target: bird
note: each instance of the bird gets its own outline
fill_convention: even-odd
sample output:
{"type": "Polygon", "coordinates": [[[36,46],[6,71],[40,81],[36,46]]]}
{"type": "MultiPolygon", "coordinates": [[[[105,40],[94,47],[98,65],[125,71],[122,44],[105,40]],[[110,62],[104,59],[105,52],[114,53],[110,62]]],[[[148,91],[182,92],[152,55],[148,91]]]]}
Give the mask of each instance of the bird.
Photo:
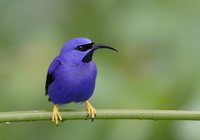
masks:
{"type": "Polygon", "coordinates": [[[97,74],[97,68],[95,64],[92,59],[94,53],[97,49],[104,48],[113,50],[119,52],[118,50],[112,47],[105,45],[101,44],[97,44],[93,42],[89,39],[85,37],[76,37],[78,38],[73,38],[63,45],[60,52],[58,56],[56,56],[49,66],[46,78],[45,95],[49,95],[49,101],[53,102],[54,105],[52,115],[52,122],[55,122],[58,126],[58,120],[63,121],[57,105],[62,105],[67,104],[73,102],[77,103],[81,102],[86,104],[86,110],[88,114],[87,117],[91,114],[92,122],[96,116],[96,111],[94,107],[90,104],[88,100],[92,95],[94,91],[95,87],[95,83],[97,74]]]}

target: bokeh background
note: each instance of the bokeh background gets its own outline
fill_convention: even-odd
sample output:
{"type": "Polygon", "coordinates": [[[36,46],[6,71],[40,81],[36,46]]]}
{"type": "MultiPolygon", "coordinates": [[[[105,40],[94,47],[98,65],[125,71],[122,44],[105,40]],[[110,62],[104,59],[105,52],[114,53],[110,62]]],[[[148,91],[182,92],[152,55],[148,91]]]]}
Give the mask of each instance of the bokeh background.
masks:
{"type": "MultiPolygon", "coordinates": [[[[94,58],[98,68],[98,74],[95,92],[89,101],[98,109],[151,109],[200,110],[200,66],[199,62],[200,56],[200,1],[196,0],[111,0],[92,1],[94,0],[89,0],[0,0],[0,111],[8,111],[37,110],[41,109],[52,110],[53,104],[47,101],[48,97],[44,96],[45,91],[44,89],[47,69],[54,57],[58,55],[63,44],[72,38],[81,36],[90,38],[95,42],[110,45],[120,50],[120,54],[113,53],[112,51],[100,50],[95,53],[94,58]]],[[[133,120],[95,120],[93,124],[89,121],[79,120],[81,121],[66,121],[58,127],[49,121],[39,122],[27,122],[4,124],[0,124],[0,139],[9,140],[13,139],[17,140],[68,139],[83,139],[108,140],[113,139],[118,140],[122,139],[133,140],[200,140],[200,122],[194,121],[155,121],[133,120]]],[[[81,109],[85,108],[85,104],[76,104],[73,103],[60,107],[60,109],[81,109]]]]}

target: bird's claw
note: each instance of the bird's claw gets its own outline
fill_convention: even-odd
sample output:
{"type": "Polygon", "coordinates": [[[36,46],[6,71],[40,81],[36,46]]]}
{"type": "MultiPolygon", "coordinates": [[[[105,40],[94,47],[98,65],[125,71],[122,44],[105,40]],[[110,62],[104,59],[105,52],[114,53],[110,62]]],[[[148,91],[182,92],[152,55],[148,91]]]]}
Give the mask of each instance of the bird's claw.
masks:
{"type": "Polygon", "coordinates": [[[58,117],[60,121],[63,121],[60,113],[58,108],[56,104],[55,104],[53,109],[52,118],[52,122],[56,121],[55,122],[58,127],[58,117]]]}
{"type": "Polygon", "coordinates": [[[88,119],[89,115],[88,113],[85,119],[86,121],[88,119]]]}
{"type": "Polygon", "coordinates": [[[88,114],[86,119],[86,121],[90,114],[91,114],[92,121],[93,123],[95,116],[96,118],[96,111],[94,107],[87,101],[85,102],[86,104],[86,109],[88,113],[88,114]]]}

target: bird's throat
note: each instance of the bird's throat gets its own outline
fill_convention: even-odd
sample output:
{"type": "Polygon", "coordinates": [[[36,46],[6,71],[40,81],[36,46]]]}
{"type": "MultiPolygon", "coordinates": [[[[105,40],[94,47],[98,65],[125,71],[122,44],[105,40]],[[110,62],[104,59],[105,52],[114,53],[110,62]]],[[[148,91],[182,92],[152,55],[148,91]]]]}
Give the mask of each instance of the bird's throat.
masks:
{"type": "Polygon", "coordinates": [[[93,57],[94,50],[91,50],[90,52],[86,54],[82,60],[83,62],[88,63],[92,60],[92,55],[93,57]]]}

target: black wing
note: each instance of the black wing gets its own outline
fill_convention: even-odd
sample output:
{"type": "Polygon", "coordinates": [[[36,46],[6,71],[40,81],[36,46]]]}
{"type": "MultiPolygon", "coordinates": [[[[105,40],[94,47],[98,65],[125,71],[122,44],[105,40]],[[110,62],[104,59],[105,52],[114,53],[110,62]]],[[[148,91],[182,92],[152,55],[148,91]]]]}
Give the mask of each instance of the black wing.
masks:
{"type": "Polygon", "coordinates": [[[55,79],[54,74],[55,70],[59,67],[61,63],[59,59],[57,58],[59,57],[56,57],[51,64],[48,70],[47,76],[46,79],[45,91],[45,95],[48,95],[48,87],[49,87],[52,82],[53,84],[53,82],[55,79]]]}
{"type": "Polygon", "coordinates": [[[51,83],[55,80],[52,72],[51,74],[47,74],[46,82],[45,89],[46,90],[45,95],[48,95],[48,88],[51,83]]]}

